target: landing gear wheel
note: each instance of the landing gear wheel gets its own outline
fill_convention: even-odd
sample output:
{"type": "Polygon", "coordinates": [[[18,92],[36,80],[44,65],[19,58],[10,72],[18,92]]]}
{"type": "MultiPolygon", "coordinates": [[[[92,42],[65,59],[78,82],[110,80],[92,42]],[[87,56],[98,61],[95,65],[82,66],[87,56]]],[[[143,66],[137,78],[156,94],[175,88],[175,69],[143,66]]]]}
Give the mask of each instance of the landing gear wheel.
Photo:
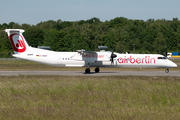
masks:
{"type": "Polygon", "coordinates": [[[100,71],[98,67],[96,69],[95,67],[95,72],[98,73],[100,71]]]}
{"type": "Polygon", "coordinates": [[[90,73],[90,68],[87,68],[85,71],[85,73],[90,73]]]}
{"type": "Polygon", "coordinates": [[[168,73],[169,73],[169,69],[166,69],[165,72],[168,73]]]}

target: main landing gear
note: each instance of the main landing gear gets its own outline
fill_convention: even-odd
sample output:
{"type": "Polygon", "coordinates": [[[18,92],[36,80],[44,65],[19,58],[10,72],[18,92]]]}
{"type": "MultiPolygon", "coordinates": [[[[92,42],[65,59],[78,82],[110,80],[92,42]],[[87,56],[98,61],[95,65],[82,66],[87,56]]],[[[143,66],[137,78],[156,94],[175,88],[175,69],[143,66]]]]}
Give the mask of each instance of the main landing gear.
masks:
{"type": "Polygon", "coordinates": [[[164,71],[167,73],[169,73],[169,68],[168,68],[164,71]]]}
{"type": "MultiPolygon", "coordinates": [[[[85,69],[85,73],[90,73],[90,68],[86,68],[88,69],[85,69]]],[[[96,69],[95,67],[95,72],[98,73],[99,73],[100,69],[97,67],[96,69]]]]}

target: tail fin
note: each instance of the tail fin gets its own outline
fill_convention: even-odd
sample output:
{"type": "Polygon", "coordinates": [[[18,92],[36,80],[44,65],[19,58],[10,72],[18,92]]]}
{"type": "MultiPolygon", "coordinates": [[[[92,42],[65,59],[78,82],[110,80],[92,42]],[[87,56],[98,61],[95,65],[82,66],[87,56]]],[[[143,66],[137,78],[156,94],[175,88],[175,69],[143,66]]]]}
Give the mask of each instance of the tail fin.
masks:
{"type": "Polygon", "coordinates": [[[24,30],[20,29],[5,29],[5,33],[6,31],[8,35],[12,46],[15,53],[15,54],[19,53],[22,53],[26,51],[29,46],[23,35],[24,30]]]}

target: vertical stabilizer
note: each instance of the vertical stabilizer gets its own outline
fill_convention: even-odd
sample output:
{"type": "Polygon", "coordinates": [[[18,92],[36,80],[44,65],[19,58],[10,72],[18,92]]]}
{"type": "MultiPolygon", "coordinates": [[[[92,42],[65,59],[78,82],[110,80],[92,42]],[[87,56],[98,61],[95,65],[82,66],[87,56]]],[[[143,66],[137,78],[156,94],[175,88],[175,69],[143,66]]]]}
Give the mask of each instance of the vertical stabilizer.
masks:
{"type": "Polygon", "coordinates": [[[26,52],[26,51],[29,46],[23,35],[24,30],[20,29],[5,29],[5,33],[6,31],[8,35],[12,46],[15,53],[15,54],[20,53],[26,52]]]}

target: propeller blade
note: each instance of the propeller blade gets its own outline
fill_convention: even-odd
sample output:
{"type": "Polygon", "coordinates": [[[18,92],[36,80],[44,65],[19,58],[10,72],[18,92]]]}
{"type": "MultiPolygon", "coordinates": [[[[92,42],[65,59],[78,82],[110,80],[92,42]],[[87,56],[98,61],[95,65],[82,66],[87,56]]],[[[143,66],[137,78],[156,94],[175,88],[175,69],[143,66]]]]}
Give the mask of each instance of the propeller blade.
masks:
{"type": "Polygon", "coordinates": [[[111,64],[111,65],[114,64],[114,58],[118,57],[117,56],[117,55],[113,53],[114,49],[111,54],[111,60],[110,58],[111,64]]]}
{"type": "Polygon", "coordinates": [[[112,59],[111,64],[111,65],[114,64],[114,59],[112,57],[111,61],[112,59]]]}
{"type": "Polygon", "coordinates": [[[167,59],[167,47],[165,47],[165,56],[167,59]]]}

